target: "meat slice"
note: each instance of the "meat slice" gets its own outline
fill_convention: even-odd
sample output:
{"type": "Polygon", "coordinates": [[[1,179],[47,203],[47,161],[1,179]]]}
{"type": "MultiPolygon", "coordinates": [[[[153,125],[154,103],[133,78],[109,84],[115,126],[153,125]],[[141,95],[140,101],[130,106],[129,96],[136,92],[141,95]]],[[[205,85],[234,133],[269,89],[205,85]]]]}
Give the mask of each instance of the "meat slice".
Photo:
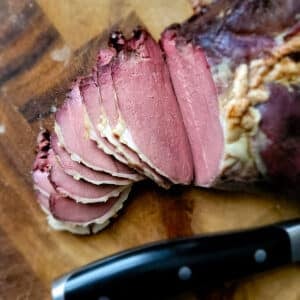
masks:
{"type": "Polygon", "coordinates": [[[127,199],[130,189],[131,188],[127,188],[119,197],[110,198],[107,202],[103,203],[87,204],[77,203],[70,199],[57,194],[52,194],[49,201],[50,205],[50,212],[56,219],[68,222],[72,222],[78,224],[82,224],[86,226],[90,223],[97,223],[102,224],[112,217],[122,208],[124,200],[127,199]]]}
{"type": "Polygon", "coordinates": [[[87,167],[84,165],[74,161],[70,157],[70,156],[59,144],[57,135],[54,132],[51,136],[51,147],[63,170],[67,174],[73,177],[74,179],[79,180],[83,179],[83,180],[96,185],[110,184],[113,185],[127,185],[132,183],[132,181],[125,178],[115,177],[107,173],[96,171],[87,167]]]}
{"type": "Polygon", "coordinates": [[[38,192],[37,195],[38,202],[43,210],[48,216],[48,222],[51,227],[57,230],[64,230],[79,234],[87,234],[96,233],[105,228],[110,223],[110,219],[115,216],[122,207],[124,202],[128,197],[131,188],[129,187],[121,193],[118,197],[112,198],[105,203],[85,204],[75,202],[74,200],[63,196],[53,192],[50,197],[38,192]]]}
{"type": "Polygon", "coordinates": [[[49,197],[51,193],[55,193],[56,192],[53,186],[49,180],[48,178],[49,174],[49,172],[47,171],[35,170],[34,172],[33,170],[32,176],[34,184],[34,189],[38,191],[38,192],[46,197],[49,197]]]}
{"type": "Polygon", "coordinates": [[[176,30],[167,30],[162,37],[162,46],[166,54],[167,61],[177,98],[183,118],[184,123],[192,150],[194,169],[194,184],[202,186],[210,186],[214,182],[215,176],[220,170],[220,163],[223,157],[224,145],[223,130],[221,126],[216,88],[204,53],[199,47],[195,47],[190,43],[186,43],[185,39],[180,39],[177,35],[176,30]]]}
{"type": "MultiPolygon", "coordinates": [[[[48,216],[48,222],[54,229],[61,230],[66,230],[74,233],[83,234],[95,233],[102,229],[109,224],[109,220],[122,208],[124,202],[128,197],[131,187],[131,185],[126,186],[118,196],[109,198],[106,202],[94,203],[88,204],[78,203],[71,198],[61,195],[50,180],[50,174],[54,166],[57,162],[52,163],[55,158],[54,154],[50,146],[50,133],[44,130],[40,132],[37,141],[37,156],[34,163],[32,177],[33,177],[34,187],[37,192],[37,200],[41,207],[48,216]]],[[[64,175],[70,178],[68,175],[64,175]]]]}
{"type": "Polygon", "coordinates": [[[102,57],[106,55],[100,49],[97,64],[97,81],[99,86],[101,97],[101,106],[100,121],[98,124],[98,128],[103,135],[115,145],[117,149],[121,152],[125,152],[124,155],[128,157],[128,163],[135,164],[138,168],[139,164],[135,162],[139,160],[136,153],[132,151],[127,147],[121,144],[114,135],[112,130],[122,121],[118,107],[116,94],[112,79],[111,72],[111,66],[113,60],[117,54],[116,50],[110,46],[110,48],[113,54],[108,64],[102,64],[103,59],[102,57]],[[126,152],[127,149],[132,152],[126,152]]]}
{"type": "MultiPolygon", "coordinates": [[[[106,140],[109,144],[111,148],[111,154],[118,160],[129,165],[130,163],[125,156],[120,148],[115,146],[115,143],[111,143],[111,138],[107,139],[106,135],[102,134],[98,128],[101,124],[108,122],[104,108],[102,98],[99,89],[101,88],[95,82],[93,76],[85,77],[81,82],[80,87],[83,98],[83,102],[85,106],[87,114],[91,124],[90,136],[99,144],[99,148],[101,141],[106,140]]],[[[110,105],[114,104],[113,98],[109,98],[110,105]]]]}
{"type": "Polygon", "coordinates": [[[181,115],[172,86],[169,75],[168,70],[163,58],[162,53],[157,43],[151,38],[149,34],[142,30],[137,30],[133,37],[123,49],[119,53],[112,66],[112,76],[117,98],[118,108],[123,119],[122,125],[119,121],[120,126],[113,131],[123,144],[125,144],[137,153],[141,159],[162,176],[174,183],[189,184],[193,177],[193,169],[191,153],[181,115]]]}
{"type": "Polygon", "coordinates": [[[84,119],[84,108],[79,88],[79,79],[73,85],[70,93],[69,93],[68,98],[60,109],[56,114],[55,123],[55,131],[58,137],[60,143],[71,155],[72,160],[83,163],[85,165],[95,170],[105,172],[117,177],[120,177],[135,180],[141,176],[127,166],[115,160],[112,156],[108,155],[98,148],[95,142],[89,139],[87,125],[84,119]]]}
{"type": "Polygon", "coordinates": [[[119,161],[125,164],[128,164],[128,162],[124,156],[119,152],[116,149],[108,140],[101,136],[100,132],[97,128],[97,124],[100,123],[101,112],[102,110],[100,98],[100,94],[98,86],[95,81],[92,75],[81,79],[80,84],[80,89],[84,106],[85,106],[85,112],[86,114],[85,119],[87,122],[89,135],[91,139],[95,141],[98,145],[98,147],[102,149],[106,154],[112,155],[119,161]]]}
{"type": "MultiPolygon", "coordinates": [[[[300,68],[296,55],[300,53],[299,27],[300,23],[297,19],[300,9],[299,1],[294,0],[284,1],[280,0],[270,1],[239,1],[217,0],[181,25],[173,25],[163,33],[161,43],[165,52],[172,79],[192,148],[195,167],[195,184],[202,186],[218,186],[229,181],[236,182],[248,182],[261,180],[266,174],[271,175],[270,161],[267,162],[265,155],[273,158],[278,157],[266,139],[263,126],[266,116],[259,107],[273,107],[271,99],[275,97],[271,87],[273,83],[288,86],[285,92],[290,95],[285,101],[294,98],[295,86],[299,86],[300,68]],[[197,153],[202,160],[195,160],[197,153]],[[281,15],[280,21],[276,16],[281,15]]],[[[275,129],[276,118],[270,118],[269,121],[275,129]]],[[[274,159],[272,165],[278,164],[274,159]]]]}
{"type": "Polygon", "coordinates": [[[110,198],[118,196],[127,186],[103,185],[98,186],[81,180],[76,180],[72,177],[66,174],[58,162],[52,150],[49,150],[49,154],[48,159],[50,168],[50,172],[49,178],[51,182],[55,187],[56,191],[62,195],[67,196],[73,199],[78,202],[86,203],[105,202],[110,198]]]}
{"type": "Polygon", "coordinates": [[[126,159],[128,164],[142,171],[143,167],[150,168],[142,162],[139,158],[137,154],[126,146],[121,143],[113,133],[113,129],[117,127],[120,121],[121,122],[123,121],[118,108],[115,90],[112,79],[111,74],[111,64],[113,59],[116,55],[116,50],[113,48],[108,48],[112,54],[109,61],[106,60],[107,54],[106,56],[107,49],[101,50],[99,52],[97,64],[97,80],[101,97],[101,105],[99,111],[99,121],[96,126],[99,131],[101,135],[108,139],[112,145],[114,145],[117,151],[123,155],[126,159]],[[106,63],[102,62],[105,61],[106,63]]]}
{"type": "MultiPolygon", "coordinates": [[[[140,159],[136,152],[131,149],[126,145],[121,143],[115,135],[114,136],[113,130],[117,128],[122,128],[125,124],[119,109],[118,106],[117,96],[111,74],[111,65],[117,51],[113,48],[99,50],[97,65],[97,72],[98,84],[100,91],[101,99],[100,106],[101,104],[100,113],[100,120],[96,127],[105,138],[113,145],[114,145],[116,150],[126,158],[128,165],[136,169],[140,173],[155,181],[159,185],[168,189],[169,185],[168,180],[159,175],[156,171],[140,159]]],[[[114,43],[121,44],[125,43],[123,36],[119,33],[115,33],[111,34],[114,38],[114,43]]]]}

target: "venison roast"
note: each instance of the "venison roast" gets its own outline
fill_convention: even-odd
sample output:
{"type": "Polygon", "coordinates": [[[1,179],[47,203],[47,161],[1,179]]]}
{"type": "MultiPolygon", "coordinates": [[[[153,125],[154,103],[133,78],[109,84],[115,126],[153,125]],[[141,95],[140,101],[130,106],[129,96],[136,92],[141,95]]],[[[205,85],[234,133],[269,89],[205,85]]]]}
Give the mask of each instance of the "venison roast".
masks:
{"type": "Polygon", "coordinates": [[[165,189],[173,184],[194,185],[207,188],[264,181],[276,182],[295,189],[300,185],[300,2],[296,0],[215,0],[204,6],[198,6],[193,16],[182,24],[173,24],[163,32],[158,44],[145,29],[137,28],[130,38],[125,38],[119,30],[111,34],[107,47],[99,50],[94,67],[86,77],[79,77],[72,85],[64,103],[55,115],[55,131],[50,138],[50,133],[44,130],[38,135],[37,150],[32,175],[39,203],[48,216],[49,224],[54,228],[82,234],[94,233],[104,228],[121,207],[128,196],[133,183],[149,178],[165,189]]]}

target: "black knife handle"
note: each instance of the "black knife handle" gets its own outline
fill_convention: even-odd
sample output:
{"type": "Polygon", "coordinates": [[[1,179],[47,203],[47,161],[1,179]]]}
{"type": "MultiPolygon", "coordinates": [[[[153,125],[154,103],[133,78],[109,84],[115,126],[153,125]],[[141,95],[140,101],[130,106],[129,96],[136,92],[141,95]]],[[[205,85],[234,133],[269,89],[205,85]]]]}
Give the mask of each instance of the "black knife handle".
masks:
{"type": "Polygon", "coordinates": [[[195,288],[200,288],[215,282],[225,281],[238,278],[299,260],[300,240],[300,220],[268,226],[255,229],[229,233],[194,237],[156,243],[120,253],[95,262],[66,275],[53,283],[52,296],[54,300],[105,300],[128,299],[143,299],[147,298],[160,299],[162,295],[174,293],[195,288]]]}

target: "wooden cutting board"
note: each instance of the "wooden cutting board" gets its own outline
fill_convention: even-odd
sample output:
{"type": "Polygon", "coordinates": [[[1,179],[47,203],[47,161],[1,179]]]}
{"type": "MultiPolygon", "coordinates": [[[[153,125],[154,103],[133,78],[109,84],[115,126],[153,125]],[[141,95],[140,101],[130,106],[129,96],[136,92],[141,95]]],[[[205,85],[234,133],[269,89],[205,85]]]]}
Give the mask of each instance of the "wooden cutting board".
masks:
{"type": "MultiPolygon", "coordinates": [[[[180,22],[192,14],[188,0],[165,1],[161,0],[144,1],[140,0],[63,0],[40,0],[34,1],[0,0],[0,299],[49,299],[49,287],[53,278],[76,267],[126,248],[156,240],[236,228],[244,228],[300,216],[300,203],[286,199],[282,196],[269,193],[254,194],[211,191],[189,187],[175,188],[166,193],[149,182],[137,185],[120,217],[105,231],[95,236],[81,237],[50,230],[43,214],[36,203],[31,181],[30,170],[34,154],[33,150],[38,129],[43,126],[50,127],[53,121],[53,113],[61,102],[71,80],[76,76],[87,73],[94,58],[95,49],[105,42],[109,29],[121,27],[129,32],[136,24],[143,24],[157,39],[164,27],[174,22],[180,22]]],[[[292,266],[279,269],[223,286],[200,299],[274,299],[279,300],[300,299],[300,267],[292,266]]],[[[192,294],[177,297],[183,299],[196,299],[201,296],[192,294]]]]}

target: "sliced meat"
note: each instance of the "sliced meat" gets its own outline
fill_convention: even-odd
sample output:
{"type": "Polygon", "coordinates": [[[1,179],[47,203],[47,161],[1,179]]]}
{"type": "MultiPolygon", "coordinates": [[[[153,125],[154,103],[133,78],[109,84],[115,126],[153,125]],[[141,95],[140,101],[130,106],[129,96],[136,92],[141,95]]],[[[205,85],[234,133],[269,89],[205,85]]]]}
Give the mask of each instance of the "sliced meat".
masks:
{"type": "Polygon", "coordinates": [[[137,153],[141,159],[154,169],[158,173],[164,177],[168,178],[171,182],[176,183],[186,184],[190,183],[193,177],[193,168],[191,151],[183,123],[182,118],[171,83],[167,67],[164,61],[161,50],[156,42],[144,31],[137,30],[132,39],[128,42],[128,46],[120,51],[112,66],[112,76],[117,96],[118,106],[125,124],[122,128],[118,128],[113,131],[119,137],[120,141],[125,144],[137,153]]]}
{"type": "Polygon", "coordinates": [[[93,139],[104,152],[115,157],[119,161],[125,164],[128,164],[128,162],[124,156],[116,150],[116,148],[111,144],[110,144],[108,140],[101,136],[100,132],[97,128],[97,124],[100,123],[101,112],[101,108],[100,95],[99,89],[92,75],[81,79],[80,84],[80,89],[84,106],[85,106],[85,110],[86,114],[85,119],[88,123],[89,133],[91,139],[93,139]]]}
{"type": "Polygon", "coordinates": [[[87,127],[84,121],[84,108],[79,88],[79,83],[77,80],[74,84],[68,98],[60,109],[56,114],[55,125],[55,131],[58,137],[60,143],[71,155],[72,160],[79,162],[95,170],[105,172],[114,176],[124,178],[135,180],[141,177],[136,172],[125,165],[115,160],[112,156],[108,155],[98,148],[95,142],[89,139],[87,127]]]}
{"type": "Polygon", "coordinates": [[[57,135],[54,132],[51,136],[51,146],[62,168],[65,173],[71,176],[75,179],[78,180],[82,179],[90,183],[97,185],[109,184],[114,185],[127,185],[132,183],[132,181],[125,178],[115,177],[107,173],[96,171],[87,167],[84,165],[74,161],[70,157],[70,156],[59,144],[57,135]]]}
{"type": "Polygon", "coordinates": [[[121,193],[118,197],[112,198],[105,203],[87,204],[76,203],[73,199],[67,198],[55,193],[48,197],[40,193],[37,194],[38,203],[48,216],[48,222],[51,227],[57,230],[64,230],[79,234],[87,234],[96,233],[106,227],[109,223],[111,218],[115,216],[122,207],[124,202],[128,197],[131,188],[129,187],[121,193]]]}
{"type": "Polygon", "coordinates": [[[125,40],[121,33],[112,33],[110,40],[110,48],[100,50],[98,61],[91,75],[77,80],[68,95],[68,99],[56,115],[55,129],[58,141],[50,150],[49,133],[43,132],[38,138],[37,154],[32,173],[35,188],[38,192],[38,201],[48,215],[49,223],[55,228],[83,234],[98,231],[108,224],[109,220],[122,206],[123,201],[127,198],[131,186],[124,183],[140,180],[141,176],[132,167],[163,186],[173,183],[188,184],[194,181],[195,185],[207,187],[223,187],[231,183],[239,185],[269,179],[281,184],[286,183],[299,190],[300,166],[299,112],[300,79],[300,5],[298,0],[253,1],[249,0],[211,0],[203,2],[195,15],[181,25],[173,25],[163,33],[161,43],[164,55],[158,45],[144,30],[137,29],[130,40],[125,40]],[[75,201],[88,202],[84,204],[75,201]]]}
{"type": "Polygon", "coordinates": [[[107,202],[103,203],[87,204],[76,203],[71,199],[63,197],[57,194],[52,194],[49,201],[50,203],[50,212],[56,219],[69,222],[78,223],[83,223],[86,227],[89,223],[93,223],[95,222],[100,224],[105,222],[116,214],[123,206],[123,202],[127,199],[130,189],[130,188],[125,191],[118,197],[110,198],[107,202]]]}
{"type": "Polygon", "coordinates": [[[100,117],[97,127],[101,134],[108,139],[123,156],[126,157],[128,164],[142,170],[143,164],[135,152],[130,149],[125,145],[120,142],[113,133],[113,129],[117,127],[122,120],[118,109],[116,95],[111,75],[111,60],[115,57],[116,53],[115,48],[110,48],[113,54],[108,64],[104,64],[103,61],[106,57],[106,50],[101,50],[98,56],[97,69],[97,80],[100,91],[101,99],[101,106],[98,112],[100,117]]]}
{"type": "Polygon", "coordinates": [[[49,173],[48,171],[35,170],[34,172],[33,170],[32,176],[34,184],[34,189],[38,191],[38,192],[46,197],[49,197],[51,193],[55,193],[55,190],[53,186],[48,179],[49,173]]]}
{"type": "MultiPolygon", "coordinates": [[[[60,194],[58,190],[53,185],[50,180],[52,170],[56,168],[58,163],[55,160],[55,156],[50,146],[50,136],[48,131],[42,130],[38,137],[37,154],[32,175],[35,189],[37,190],[37,200],[41,207],[48,216],[48,222],[54,229],[61,230],[65,230],[79,234],[86,234],[95,233],[102,229],[109,224],[109,220],[122,208],[124,202],[128,197],[132,185],[125,186],[125,187],[118,196],[109,198],[106,202],[87,204],[78,203],[72,199],[60,194]],[[42,154],[43,158],[40,158],[42,154]]],[[[65,175],[73,180],[71,176],[65,175]]]]}
{"type": "MultiPolygon", "coordinates": [[[[155,181],[159,185],[166,188],[169,188],[169,182],[148,165],[140,159],[136,152],[131,149],[126,145],[121,143],[115,135],[114,136],[113,130],[121,126],[125,126],[124,121],[119,110],[117,98],[111,74],[111,64],[105,64],[107,55],[106,54],[107,50],[100,50],[97,66],[97,71],[98,84],[101,96],[101,107],[99,111],[100,118],[97,127],[102,136],[106,137],[119,153],[121,153],[126,159],[129,166],[131,166],[149,178],[155,181]]],[[[122,36],[118,35],[118,40],[114,43],[122,43],[122,36]]],[[[111,47],[112,51],[116,54],[115,50],[111,47]]],[[[111,62],[114,56],[111,57],[111,62]]],[[[118,33],[114,33],[113,36],[118,33]]]]}
{"type": "Polygon", "coordinates": [[[112,197],[117,197],[127,186],[103,185],[98,186],[81,180],[76,180],[72,177],[66,174],[58,162],[53,151],[49,149],[49,154],[48,158],[50,167],[50,174],[49,178],[51,182],[55,187],[56,191],[62,195],[67,196],[73,199],[78,202],[86,203],[105,202],[112,197]]]}
{"type": "MultiPolygon", "coordinates": [[[[249,183],[261,180],[267,175],[273,177],[280,168],[281,176],[285,172],[287,177],[291,176],[287,171],[291,164],[278,165],[278,159],[283,153],[273,142],[269,143],[265,125],[278,128],[277,117],[268,118],[276,105],[271,100],[275,96],[269,86],[280,84],[286,86],[284,98],[288,107],[290,99],[295,99],[295,86],[299,86],[300,66],[296,55],[300,53],[299,33],[300,23],[297,19],[300,9],[299,1],[292,0],[288,1],[253,1],[245,0],[237,1],[217,0],[181,25],[173,25],[163,33],[161,43],[166,54],[167,61],[193,152],[195,173],[195,184],[202,186],[219,186],[231,182],[249,183]],[[262,114],[265,109],[270,110],[270,114],[262,114]],[[194,160],[197,153],[201,159],[194,160]],[[278,14],[283,17],[278,21],[278,14]]],[[[284,155],[291,151],[297,154],[293,138],[293,146],[281,138],[282,148],[289,149],[284,155]]],[[[298,164],[294,156],[290,156],[294,166],[298,164]]]]}
{"type": "Polygon", "coordinates": [[[204,53],[199,47],[195,47],[190,43],[186,43],[184,39],[177,38],[177,30],[167,30],[162,37],[162,46],[166,54],[167,61],[177,98],[183,118],[184,123],[192,150],[195,177],[194,184],[202,186],[211,186],[220,170],[221,161],[223,157],[224,145],[223,130],[221,126],[219,114],[219,107],[216,88],[204,53]]]}

